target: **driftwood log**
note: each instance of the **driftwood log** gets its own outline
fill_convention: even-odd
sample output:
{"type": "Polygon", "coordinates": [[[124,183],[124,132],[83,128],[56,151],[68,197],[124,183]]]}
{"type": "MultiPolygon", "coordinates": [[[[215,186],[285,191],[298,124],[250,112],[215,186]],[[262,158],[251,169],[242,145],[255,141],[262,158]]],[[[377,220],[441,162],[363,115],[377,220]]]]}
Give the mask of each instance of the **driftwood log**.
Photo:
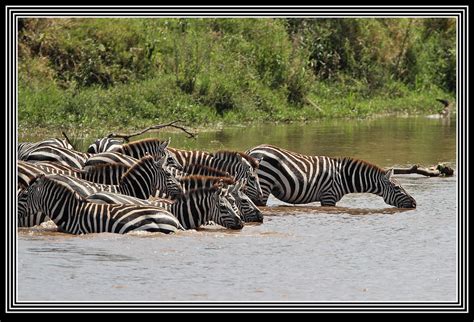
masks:
{"type": "Polygon", "coordinates": [[[195,134],[191,132],[185,128],[175,124],[182,121],[180,120],[176,120],[171,122],[163,124],[154,125],[134,133],[130,134],[123,134],[111,133],[106,137],[111,138],[120,138],[124,139],[125,142],[129,142],[130,137],[138,136],[147,132],[151,130],[156,130],[161,129],[167,127],[172,127],[180,130],[186,133],[187,134],[189,138],[195,138],[195,134]]]}
{"type": "Polygon", "coordinates": [[[427,169],[425,168],[420,167],[417,165],[413,165],[412,167],[406,168],[394,168],[394,174],[413,174],[413,173],[431,177],[444,176],[451,176],[454,174],[454,170],[451,168],[442,164],[438,164],[436,168],[427,169]]]}

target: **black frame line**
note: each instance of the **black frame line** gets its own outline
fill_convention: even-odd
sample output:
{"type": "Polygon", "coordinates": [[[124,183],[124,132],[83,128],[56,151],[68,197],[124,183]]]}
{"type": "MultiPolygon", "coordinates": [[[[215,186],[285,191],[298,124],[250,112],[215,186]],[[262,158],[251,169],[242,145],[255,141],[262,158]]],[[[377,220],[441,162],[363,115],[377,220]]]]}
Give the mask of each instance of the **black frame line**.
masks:
{"type": "Polygon", "coordinates": [[[227,301],[209,302],[111,302],[107,301],[87,302],[64,302],[18,301],[16,269],[17,265],[17,241],[16,216],[5,216],[5,253],[6,257],[5,292],[5,313],[26,313],[64,312],[73,313],[96,312],[187,312],[309,312],[332,313],[336,312],[351,313],[359,312],[412,313],[467,313],[469,309],[468,300],[469,290],[468,259],[469,222],[467,216],[469,208],[468,193],[468,104],[469,100],[468,51],[469,6],[112,6],[5,6],[5,58],[6,83],[5,136],[6,140],[5,167],[6,178],[5,183],[6,198],[5,209],[6,214],[16,214],[16,195],[15,191],[16,180],[17,110],[17,19],[21,17],[97,17],[124,17],[213,18],[241,17],[256,18],[320,17],[333,18],[358,17],[362,18],[439,17],[451,17],[457,19],[457,84],[456,92],[457,110],[457,212],[457,301],[449,302],[389,302],[385,301],[359,302],[285,302],[281,301],[269,302],[231,302],[227,301]]]}

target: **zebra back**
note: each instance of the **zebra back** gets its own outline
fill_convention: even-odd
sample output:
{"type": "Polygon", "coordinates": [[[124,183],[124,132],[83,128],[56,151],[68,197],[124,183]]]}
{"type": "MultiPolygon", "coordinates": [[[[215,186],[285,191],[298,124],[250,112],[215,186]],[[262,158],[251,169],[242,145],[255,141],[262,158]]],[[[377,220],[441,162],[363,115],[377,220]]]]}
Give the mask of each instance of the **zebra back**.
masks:
{"type": "Polygon", "coordinates": [[[116,185],[120,184],[120,181],[123,176],[131,167],[121,164],[98,164],[100,165],[86,167],[85,169],[79,172],[80,176],[82,179],[101,184],[116,185]]]}
{"type": "Polygon", "coordinates": [[[50,146],[40,146],[33,149],[24,160],[27,161],[45,161],[56,162],[60,164],[67,165],[78,169],[82,169],[88,158],[89,158],[90,154],[80,152],[60,147],[50,146]]]}
{"type": "Polygon", "coordinates": [[[124,143],[122,140],[113,138],[105,137],[104,138],[98,139],[93,143],[94,144],[89,145],[87,152],[93,154],[95,154],[105,152],[113,151],[118,148],[124,143]]]}
{"type": "Polygon", "coordinates": [[[39,147],[44,146],[53,146],[60,147],[72,150],[74,149],[72,145],[70,143],[68,139],[64,139],[50,138],[52,139],[48,139],[38,142],[27,142],[19,143],[17,148],[18,154],[18,160],[26,160],[30,152],[39,147]]]}
{"type": "Polygon", "coordinates": [[[117,152],[101,152],[103,153],[98,153],[92,156],[86,161],[84,165],[84,170],[88,167],[107,164],[120,164],[124,166],[130,167],[138,163],[139,159],[117,152]]]}
{"type": "Polygon", "coordinates": [[[198,164],[206,166],[212,167],[211,162],[212,156],[209,152],[203,151],[196,151],[198,150],[191,151],[172,148],[168,147],[168,149],[175,157],[178,163],[183,167],[194,164],[198,164]]]}

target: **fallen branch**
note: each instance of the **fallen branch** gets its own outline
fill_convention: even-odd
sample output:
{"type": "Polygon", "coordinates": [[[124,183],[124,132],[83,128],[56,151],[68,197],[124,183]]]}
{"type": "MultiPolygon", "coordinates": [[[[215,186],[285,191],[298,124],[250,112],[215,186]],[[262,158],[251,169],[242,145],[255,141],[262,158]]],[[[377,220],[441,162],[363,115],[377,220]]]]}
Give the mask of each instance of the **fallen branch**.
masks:
{"type": "Polygon", "coordinates": [[[454,170],[451,168],[447,166],[440,164],[435,168],[431,169],[422,168],[417,165],[413,165],[412,167],[408,168],[394,168],[394,174],[413,174],[413,173],[431,177],[444,176],[451,176],[454,174],[454,170]]]}
{"type": "Polygon", "coordinates": [[[123,134],[111,133],[106,137],[111,138],[121,138],[125,140],[125,142],[129,142],[130,137],[138,136],[147,132],[151,130],[156,130],[161,129],[165,127],[171,127],[176,128],[181,130],[187,134],[189,138],[195,138],[195,134],[189,131],[183,127],[181,126],[176,125],[175,123],[179,122],[183,122],[180,120],[176,120],[169,123],[155,125],[131,134],[123,134]]]}

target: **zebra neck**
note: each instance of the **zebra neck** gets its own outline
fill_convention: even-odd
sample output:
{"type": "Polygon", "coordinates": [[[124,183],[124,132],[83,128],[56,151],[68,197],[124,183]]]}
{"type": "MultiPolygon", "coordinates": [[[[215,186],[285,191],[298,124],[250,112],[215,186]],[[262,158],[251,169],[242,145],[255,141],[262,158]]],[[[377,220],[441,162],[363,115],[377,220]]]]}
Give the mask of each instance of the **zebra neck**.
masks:
{"type": "Polygon", "coordinates": [[[378,195],[382,195],[382,188],[380,184],[380,178],[383,174],[382,170],[375,166],[355,159],[343,159],[340,163],[341,182],[344,194],[353,193],[373,193],[378,195]]]}
{"type": "Polygon", "coordinates": [[[156,192],[156,186],[154,178],[156,178],[155,174],[145,169],[135,169],[138,171],[129,172],[124,175],[119,185],[119,189],[121,193],[129,195],[138,198],[143,199],[147,199],[156,192]]]}
{"type": "MultiPolygon", "coordinates": [[[[70,223],[70,212],[72,209],[74,213],[78,212],[79,207],[84,203],[76,199],[76,198],[73,194],[67,194],[58,199],[46,199],[42,201],[43,206],[41,210],[48,215],[50,219],[54,221],[56,225],[60,226],[66,223],[70,223]]],[[[76,218],[79,216],[75,216],[76,218]]]]}

